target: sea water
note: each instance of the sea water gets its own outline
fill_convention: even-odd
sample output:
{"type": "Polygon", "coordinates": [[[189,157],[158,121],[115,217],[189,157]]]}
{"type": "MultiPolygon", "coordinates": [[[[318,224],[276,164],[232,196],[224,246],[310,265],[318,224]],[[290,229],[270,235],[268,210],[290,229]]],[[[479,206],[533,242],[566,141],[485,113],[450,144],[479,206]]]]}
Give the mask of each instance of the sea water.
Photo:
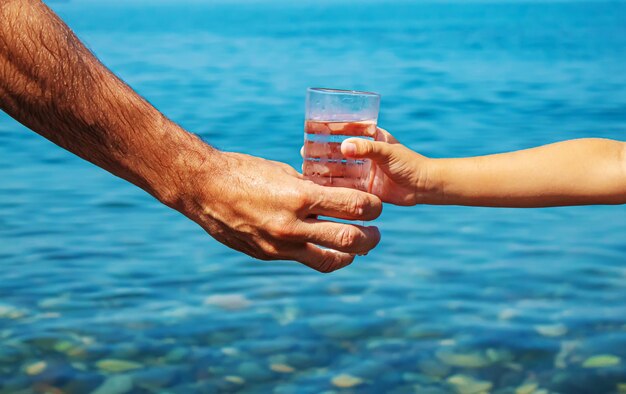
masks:
{"type": "MultiPolygon", "coordinates": [[[[626,205],[516,210],[442,206],[395,207],[387,204],[374,224],[383,234],[378,247],[346,268],[326,276],[293,262],[259,262],[212,239],[200,226],[161,204],[142,190],[72,155],[0,113],[0,393],[64,392],[194,393],[269,392],[447,393],[483,389],[492,393],[536,392],[567,393],[617,393],[626,381],[626,205]]],[[[411,149],[430,157],[461,157],[520,149],[565,139],[585,137],[626,138],[626,3],[622,1],[326,1],[162,0],[88,1],[47,1],[109,68],[170,118],[221,150],[247,153],[301,168],[302,97],[308,86],[331,86],[377,91],[383,98],[378,124],[411,149]]]]}

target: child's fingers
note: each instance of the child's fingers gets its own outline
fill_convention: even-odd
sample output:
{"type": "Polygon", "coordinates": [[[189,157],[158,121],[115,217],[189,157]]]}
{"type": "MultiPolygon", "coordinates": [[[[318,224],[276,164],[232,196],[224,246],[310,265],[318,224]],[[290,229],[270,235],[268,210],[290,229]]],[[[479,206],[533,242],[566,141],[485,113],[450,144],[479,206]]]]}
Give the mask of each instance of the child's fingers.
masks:
{"type": "Polygon", "coordinates": [[[351,138],[344,141],[341,146],[341,151],[346,157],[359,158],[370,158],[377,162],[386,162],[393,153],[390,145],[384,142],[372,141],[368,140],[351,138]]]}

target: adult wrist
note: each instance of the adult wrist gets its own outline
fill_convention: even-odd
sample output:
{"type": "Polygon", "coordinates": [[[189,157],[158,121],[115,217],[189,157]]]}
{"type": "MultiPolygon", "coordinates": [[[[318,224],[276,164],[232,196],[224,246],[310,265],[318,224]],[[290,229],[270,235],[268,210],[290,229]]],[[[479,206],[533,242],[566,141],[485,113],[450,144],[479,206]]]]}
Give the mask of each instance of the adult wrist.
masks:
{"type": "Polygon", "coordinates": [[[205,190],[211,186],[207,174],[214,171],[215,165],[218,161],[217,157],[221,152],[207,144],[195,135],[168,121],[164,128],[164,136],[160,150],[165,153],[157,166],[160,170],[151,172],[151,178],[146,180],[149,185],[149,192],[165,205],[182,212],[189,209],[193,202],[197,190],[200,186],[205,190]]]}

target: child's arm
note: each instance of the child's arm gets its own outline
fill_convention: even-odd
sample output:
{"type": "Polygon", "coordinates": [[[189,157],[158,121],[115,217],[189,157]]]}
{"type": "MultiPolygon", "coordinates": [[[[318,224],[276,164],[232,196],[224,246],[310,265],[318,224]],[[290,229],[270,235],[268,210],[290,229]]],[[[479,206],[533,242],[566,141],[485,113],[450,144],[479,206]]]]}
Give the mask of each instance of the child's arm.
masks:
{"type": "Polygon", "coordinates": [[[341,149],[345,156],[371,158],[385,174],[376,174],[378,187],[373,191],[389,202],[409,205],[417,203],[504,207],[538,207],[595,204],[626,204],[626,143],[604,139],[585,139],[571,140],[514,152],[477,157],[454,159],[429,159],[393,142],[393,137],[381,130],[385,140],[391,143],[352,139],[345,141],[341,149]]]}

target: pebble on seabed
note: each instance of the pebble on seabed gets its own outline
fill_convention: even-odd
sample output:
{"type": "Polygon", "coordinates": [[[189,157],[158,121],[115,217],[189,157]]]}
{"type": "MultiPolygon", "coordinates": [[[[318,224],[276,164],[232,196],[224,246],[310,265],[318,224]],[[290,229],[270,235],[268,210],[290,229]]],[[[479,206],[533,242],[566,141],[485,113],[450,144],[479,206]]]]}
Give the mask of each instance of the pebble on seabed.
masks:
{"type": "Polygon", "coordinates": [[[555,324],[553,325],[538,325],[534,327],[537,332],[541,335],[547,337],[556,337],[565,335],[568,331],[567,327],[562,324],[555,324]]]}
{"type": "Polygon", "coordinates": [[[291,373],[295,371],[296,370],[292,367],[286,364],[279,363],[277,364],[271,364],[270,367],[271,370],[276,372],[283,373],[291,373]]]}
{"type": "Polygon", "coordinates": [[[452,385],[455,391],[459,394],[477,394],[487,392],[491,389],[493,385],[491,382],[478,380],[470,376],[458,374],[452,376],[447,379],[447,382],[452,385]]]}
{"type": "Polygon", "coordinates": [[[533,394],[538,387],[538,384],[533,382],[530,383],[525,383],[515,389],[515,394],[533,394]]]}
{"type": "Polygon", "coordinates": [[[97,362],[96,365],[99,369],[105,372],[115,373],[124,372],[132,370],[139,369],[144,365],[131,361],[116,359],[104,359],[97,362]]]}
{"type": "Polygon", "coordinates": [[[98,388],[91,393],[94,394],[124,394],[130,392],[133,388],[133,380],[131,376],[127,375],[116,375],[110,377],[103,382],[98,388]]]}
{"type": "Polygon", "coordinates": [[[44,361],[39,361],[26,366],[25,370],[27,374],[32,376],[37,375],[41,373],[46,369],[47,365],[48,364],[44,361]]]}
{"type": "Polygon", "coordinates": [[[357,386],[363,383],[363,379],[347,374],[341,374],[332,378],[331,383],[335,386],[341,388],[348,388],[357,386]]]}
{"type": "Polygon", "coordinates": [[[70,349],[74,347],[73,343],[69,341],[65,340],[61,340],[63,341],[56,342],[53,347],[54,350],[61,353],[67,353],[70,349]]]}
{"type": "Polygon", "coordinates": [[[520,314],[520,312],[516,310],[509,308],[505,308],[499,312],[498,317],[499,320],[508,320],[512,319],[520,314]]]}
{"type": "Polygon", "coordinates": [[[442,350],[437,352],[435,354],[438,359],[445,364],[452,366],[466,368],[482,368],[491,364],[493,362],[488,358],[481,352],[461,353],[454,353],[442,350]]]}
{"type": "Polygon", "coordinates": [[[206,297],[204,300],[204,304],[218,307],[222,309],[232,311],[244,309],[251,305],[251,301],[241,294],[217,294],[206,297]]]}
{"type": "Polygon", "coordinates": [[[440,378],[445,376],[450,372],[450,367],[446,365],[440,363],[434,360],[426,359],[428,360],[422,360],[418,363],[418,367],[421,372],[428,376],[434,377],[438,377],[440,378]]]}
{"type": "Polygon", "coordinates": [[[230,375],[231,376],[225,376],[224,379],[225,380],[232,383],[236,384],[241,385],[245,383],[245,380],[242,378],[238,376],[234,376],[230,375]]]}
{"type": "Polygon", "coordinates": [[[224,347],[220,349],[222,353],[227,356],[234,356],[238,354],[239,354],[239,350],[237,348],[231,347],[224,347]]]}
{"type": "Polygon", "coordinates": [[[176,347],[168,352],[165,356],[165,359],[170,362],[178,362],[184,359],[189,355],[189,351],[185,348],[181,347],[176,347]]]}
{"type": "Polygon", "coordinates": [[[72,362],[71,365],[74,368],[80,371],[87,371],[88,368],[87,365],[81,362],[72,362]]]}
{"type": "Polygon", "coordinates": [[[598,355],[587,358],[582,364],[583,368],[601,368],[606,367],[615,366],[621,363],[621,358],[610,354],[601,354],[603,355],[598,355]]]}
{"type": "Polygon", "coordinates": [[[0,318],[14,319],[18,319],[24,317],[26,314],[26,312],[10,305],[6,304],[0,304],[0,318]]]}

